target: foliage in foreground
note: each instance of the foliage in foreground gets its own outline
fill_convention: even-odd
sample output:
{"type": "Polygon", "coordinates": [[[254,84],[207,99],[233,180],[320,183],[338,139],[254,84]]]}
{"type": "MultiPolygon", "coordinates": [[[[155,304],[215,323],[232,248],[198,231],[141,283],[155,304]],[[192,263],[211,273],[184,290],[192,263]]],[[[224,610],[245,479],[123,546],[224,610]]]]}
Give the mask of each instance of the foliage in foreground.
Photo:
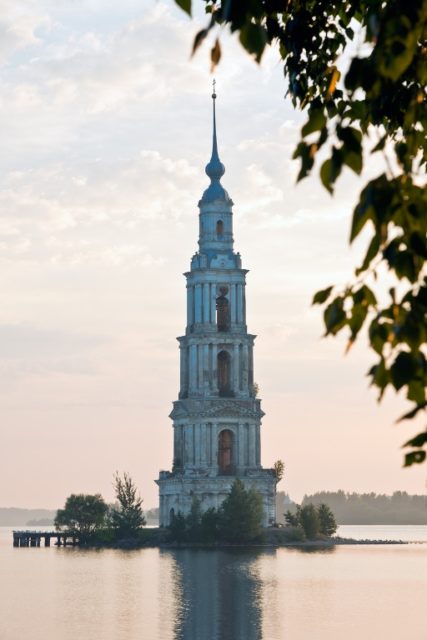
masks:
{"type": "Polygon", "coordinates": [[[293,527],[297,528],[303,531],[306,538],[310,540],[316,539],[320,536],[324,536],[329,537],[335,534],[337,527],[336,521],[333,513],[327,504],[323,503],[316,506],[310,503],[303,506],[297,505],[295,513],[293,513],[289,510],[284,514],[287,525],[293,527]]]}
{"type": "MultiPolygon", "coordinates": [[[[203,0],[210,22],[195,36],[193,53],[210,33],[216,37],[211,51],[212,69],[219,61],[222,53],[217,31],[225,25],[238,35],[242,46],[259,63],[267,45],[277,45],[288,83],[288,92],[295,106],[308,112],[294,156],[301,164],[298,180],[304,179],[312,171],[320,151],[327,156],[320,166],[320,181],[331,194],[344,166],[360,176],[368,153],[381,157],[382,171],[365,183],[353,212],[350,235],[351,243],[365,230],[370,237],[362,264],[356,269],[353,281],[343,286],[330,286],[314,295],[313,304],[325,304],[324,321],[327,335],[335,336],[344,330],[348,332],[348,351],[363,327],[368,327],[370,346],[376,360],[368,374],[381,399],[387,387],[404,393],[412,407],[401,419],[411,419],[427,410],[427,282],[426,271],[427,249],[427,177],[427,0],[296,0],[292,2],[277,2],[273,0],[203,0]],[[394,281],[385,300],[379,300],[376,284],[390,281],[394,281]]],[[[426,460],[427,429],[406,442],[405,467],[426,460]]],[[[192,0],[175,0],[191,16],[192,0]]]]}
{"type": "Polygon", "coordinates": [[[253,489],[246,490],[241,480],[236,479],[233,484],[230,493],[224,501],[219,509],[211,508],[202,513],[200,500],[196,497],[193,499],[190,513],[186,517],[180,512],[174,514],[169,528],[171,539],[175,542],[188,542],[205,543],[226,542],[236,544],[246,544],[261,540],[263,529],[263,506],[260,494],[253,489]]]}

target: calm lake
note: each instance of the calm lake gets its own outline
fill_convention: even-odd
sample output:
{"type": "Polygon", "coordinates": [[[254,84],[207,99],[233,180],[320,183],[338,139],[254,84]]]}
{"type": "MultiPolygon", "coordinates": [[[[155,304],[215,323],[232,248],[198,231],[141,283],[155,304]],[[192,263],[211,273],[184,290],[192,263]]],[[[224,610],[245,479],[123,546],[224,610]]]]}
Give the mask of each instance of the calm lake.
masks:
{"type": "MultiPolygon", "coordinates": [[[[427,544],[355,546],[342,546],[322,551],[286,549],[270,550],[167,550],[151,549],[127,552],[116,550],[85,551],[69,548],[12,548],[11,527],[0,529],[0,640],[339,640],[400,640],[407,637],[427,638],[427,544]]],[[[427,540],[427,526],[348,526],[340,528],[339,534],[356,538],[427,540]]]]}

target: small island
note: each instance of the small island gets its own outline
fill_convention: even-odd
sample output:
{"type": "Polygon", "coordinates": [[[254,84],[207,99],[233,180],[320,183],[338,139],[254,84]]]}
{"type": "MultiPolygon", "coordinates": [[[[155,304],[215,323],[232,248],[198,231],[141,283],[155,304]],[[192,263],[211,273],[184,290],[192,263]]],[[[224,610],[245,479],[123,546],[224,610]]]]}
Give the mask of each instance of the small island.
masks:
{"type": "Polygon", "coordinates": [[[116,473],[114,480],[116,502],[109,506],[100,494],[72,494],[67,498],[64,508],[57,511],[55,522],[55,532],[14,532],[14,541],[21,534],[24,539],[39,542],[14,546],[40,546],[40,540],[44,538],[46,547],[50,545],[50,538],[55,538],[58,546],[78,546],[84,548],[103,548],[136,549],[152,547],[189,548],[263,547],[328,548],[337,545],[408,544],[400,540],[357,540],[335,536],[337,529],[336,518],[326,503],[297,505],[293,510],[285,513],[285,525],[263,526],[263,500],[254,488],[248,490],[238,478],[234,481],[229,494],[219,509],[212,508],[202,511],[200,499],[194,496],[189,514],[185,516],[181,513],[174,514],[168,527],[146,527],[146,521],[142,506],[143,501],[130,475],[125,472],[122,477],[116,473]]]}

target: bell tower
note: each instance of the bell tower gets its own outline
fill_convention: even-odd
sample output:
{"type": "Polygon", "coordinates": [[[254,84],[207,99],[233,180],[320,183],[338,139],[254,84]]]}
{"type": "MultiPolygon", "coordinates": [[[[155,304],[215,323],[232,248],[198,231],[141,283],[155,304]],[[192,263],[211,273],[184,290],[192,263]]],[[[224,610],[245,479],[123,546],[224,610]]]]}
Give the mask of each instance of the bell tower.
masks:
{"type": "Polygon", "coordinates": [[[199,202],[199,250],[192,258],[190,271],[185,273],[187,297],[187,321],[185,335],[178,338],[180,350],[180,390],[170,415],[173,422],[174,440],[174,454],[172,471],[161,471],[158,480],[160,499],[160,525],[167,526],[174,513],[189,513],[194,495],[201,500],[202,511],[212,507],[218,508],[229,492],[235,478],[239,477],[247,488],[255,488],[263,498],[265,525],[275,521],[275,493],[276,479],[272,469],[262,469],[260,461],[260,428],[263,415],[254,380],[253,351],[255,336],[248,333],[246,322],[246,271],[242,266],[240,254],[234,252],[232,200],[220,182],[226,169],[219,159],[216,126],[216,96],[214,83],[213,95],[213,134],[211,159],[204,169],[211,182],[199,202]]]}

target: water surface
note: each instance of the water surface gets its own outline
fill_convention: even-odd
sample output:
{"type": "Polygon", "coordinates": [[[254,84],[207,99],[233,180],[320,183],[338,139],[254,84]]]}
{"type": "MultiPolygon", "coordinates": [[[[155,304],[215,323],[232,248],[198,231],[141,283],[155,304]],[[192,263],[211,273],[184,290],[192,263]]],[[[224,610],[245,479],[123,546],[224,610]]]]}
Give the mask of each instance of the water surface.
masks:
{"type": "MultiPolygon", "coordinates": [[[[16,549],[11,546],[10,530],[2,529],[0,542],[0,640],[235,640],[367,640],[385,637],[389,640],[398,640],[411,636],[427,638],[427,622],[424,613],[427,600],[427,545],[376,546],[343,546],[321,551],[304,551],[292,549],[264,550],[168,550],[150,549],[135,551],[102,550],[97,551],[50,547],[16,549]]],[[[386,538],[395,537],[389,528],[386,538]]]]}

